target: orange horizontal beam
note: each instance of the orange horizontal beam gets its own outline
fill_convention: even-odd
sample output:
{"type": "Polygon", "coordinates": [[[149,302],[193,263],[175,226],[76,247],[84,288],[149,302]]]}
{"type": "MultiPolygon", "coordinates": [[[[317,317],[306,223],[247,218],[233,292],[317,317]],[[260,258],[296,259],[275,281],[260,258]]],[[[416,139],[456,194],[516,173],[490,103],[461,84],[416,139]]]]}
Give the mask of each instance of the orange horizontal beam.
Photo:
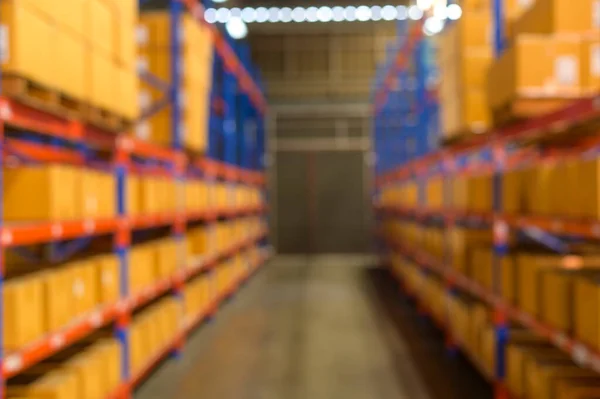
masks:
{"type": "Polygon", "coordinates": [[[235,244],[213,258],[189,267],[182,273],[157,282],[147,288],[116,304],[112,304],[98,309],[83,317],[77,319],[64,329],[50,334],[20,350],[7,353],[3,360],[2,367],[4,378],[9,378],[18,374],[27,368],[49,357],[115,320],[119,313],[131,311],[140,307],[167,292],[173,288],[177,279],[188,280],[202,271],[216,265],[217,260],[232,256],[249,246],[257,242],[266,232],[261,233],[240,243],[235,244]]]}
{"type": "Polygon", "coordinates": [[[401,244],[387,240],[390,245],[398,252],[414,261],[420,266],[435,271],[453,284],[479,298],[490,305],[501,310],[510,319],[522,325],[537,334],[549,340],[559,349],[571,355],[576,363],[581,366],[590,368],[600,373],[600,351],[578,341],[570,336],[564,331],[556,329],[538,320],[534,317],[508,304],[488,290],[472,280],[420,250],[407,247],[401,244]]]}

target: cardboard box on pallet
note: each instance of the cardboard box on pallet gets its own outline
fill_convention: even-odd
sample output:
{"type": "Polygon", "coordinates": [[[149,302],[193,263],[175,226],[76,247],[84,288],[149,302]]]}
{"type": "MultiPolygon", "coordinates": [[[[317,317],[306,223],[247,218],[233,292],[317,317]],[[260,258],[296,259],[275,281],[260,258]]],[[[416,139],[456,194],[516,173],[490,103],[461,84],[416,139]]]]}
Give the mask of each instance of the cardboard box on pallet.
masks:
{"type": "Polygon", "coordinates": [[[21,0],[3,1],[0,7],[0,19],[5,30],[2,39],[6,41],[4,49],[8,51],[2,55],[2,73],[14,75],[29,79],[39,84],[52,88],[55,77],[55,65],[52,61],[55,44],[53,40],[53,27],[50,20],[36,8],[32,6],[32,2],[21,0]]]}
{"type": "Polygon", "coordinates": [[[487,83],[488,102],[494,111],[502,111],[510,117],[529,117],[549,112],[563,105],[565,99],[579,97],[583,94],[582,80],[580,76],[580,63],[581,41],[580,37],[524,34],[516,37],[515,41],[489,69],[487,83]],[[536,69],[530,66],[536,64],[536,69]],[[538,100],[533,102],[527,100],[538,100]]]}
{"type": "Polygon", "coordinates": [[[538,34],[579,34],[584,33],[597,34],[600,27],[600,13],[597,11],[600,7],[597,0],[581,0],[574,3],[568,0],[545,0],[543,1],[536,1],[519,19],[514,22],[513,30],[516,35],[531,33],[538,34]]]}
{"type": "MultiPolygon", "coordinates": [[[[85,58],[87,53],[86,44],[83,38],[74,33],[54,27],[54,44],[55,52],[51,61],[55,66],[55,83],[51,86],[59,89],[63,93],[68,95],[80,101],[90,101],[89,93],[86,89],[87,79],[85,58]]],[[[82,0],[73,0],[73,3],[78,3],[82,0]]]]}
{"type": "Polygon", "coordinates": [[[102,0],[85,0],[84,18],[86,30],[85,35],[86,40],[91,43],[94,54],[100,54],[109,59],[115,56],[115,35],[117,31],[118,21],[117,19],[118,15],[116,8],[110,1],[102,0]]]}

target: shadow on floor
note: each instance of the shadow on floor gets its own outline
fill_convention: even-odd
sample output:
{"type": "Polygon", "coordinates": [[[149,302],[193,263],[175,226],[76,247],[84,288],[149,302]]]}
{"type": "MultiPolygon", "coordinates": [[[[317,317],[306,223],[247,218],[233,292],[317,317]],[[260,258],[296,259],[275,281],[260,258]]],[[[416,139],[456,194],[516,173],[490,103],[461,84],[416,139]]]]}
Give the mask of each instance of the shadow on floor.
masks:
{"type": "MultiPolygon", "coordinates": [[[[378,323],[388,344],[392,360],[399,371],[405,366],[401,363],[406,361],[408,351],[414,367],[432,399],[491,399],[493,395],[492,388],[469,362],[461,354],[449,355],[444,347],[444,335],[429,320],[418,314],[414,303],[401,293],[396,281],[387,270],[375,266],[365,269],[365,283],[375,311],[379,314],[378,323]]],[[[405,373],[397,372],[398,384],[405,386],[409,383],[405,373]]]]}

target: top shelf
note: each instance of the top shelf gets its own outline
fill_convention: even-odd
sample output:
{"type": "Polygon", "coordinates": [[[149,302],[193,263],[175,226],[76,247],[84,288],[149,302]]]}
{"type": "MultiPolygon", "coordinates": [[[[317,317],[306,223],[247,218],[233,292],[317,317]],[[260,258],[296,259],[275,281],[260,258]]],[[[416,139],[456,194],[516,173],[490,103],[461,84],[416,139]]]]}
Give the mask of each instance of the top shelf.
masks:
{"type": "Polygon", "coordinates": [[[204,7],[196,0],[178,0],[185,5],[197,22],[203,24],[209,28],[212,34],[217,53],[223,58],[226,68],[237,76],[241,88],[246,92],[253,103],[259,110],[262,114],[266,111],[267,105],[265,98],[259,87],[238,57],[235,52],[227,42],[226,38],[220,32],[215,25],[206,23],[204,16],[204,7]]]}

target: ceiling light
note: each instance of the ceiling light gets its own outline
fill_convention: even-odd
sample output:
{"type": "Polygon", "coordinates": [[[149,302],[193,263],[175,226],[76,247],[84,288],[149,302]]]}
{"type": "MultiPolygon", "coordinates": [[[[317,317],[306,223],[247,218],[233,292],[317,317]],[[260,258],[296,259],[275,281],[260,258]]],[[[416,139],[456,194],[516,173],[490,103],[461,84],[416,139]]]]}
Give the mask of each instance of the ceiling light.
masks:
{"type": "Polygon", "coordinates": [[[305,9],[301,7],[297,7],[292,10],[292,20],[296,22],[303,22],[306,20],[306,16],[305,9]]]}
{"type": "Polygon", "coordinates": [[[408,17],[412,20],[418,20],[422,18],[423,17],[423,13],[422,9],[416,6],[410,6],[408,10],[408,17]]]}
{"type": "Polygon", "coordinates": [[[453,20],[457,20],[461,18],[462,14],[462,10],[459,4],[451,4],[447,6],[446,12],[448,19],[453,20]]]}
{"type": "Polygon", "coordinates": [[[272,23],[280,22],[279,21],[279,8],[277,7],[272,7],[268,9],[269,14],[268,21],[272,23]]]}
{"type": "Polygon", "coordinates": [[[267,22],[269,18],[269,12],[267,8],[264,7],[260,7],[256,9],[256,22],[261,23],[267,22]]]}
{"type": "Polygon", "coordinates": [[[417,0],[417,7],[420,9],[424,11],[429,10],[433,5],[433,0],[417,0]]]}
{"type": "Polygon", "coordinates": [[[225,26],[227,31],[232,38],[237,40],[242,39],[246,37],[248,33],[248,29],[246,23],[239,17],[231,17],[225,26]]]}
{"type": "Polygon", "coordinates": [[[371,14],[371,20],[376,21],[378,21],[382,19],[382,7],[378,6],[372,6],[370,10],[371,14]]]}
{"type": "Polygon", "coordinates": [[[242,20],[246,23],[251,23],[256,21],[257,14],[255,9],[251,7],[247,7],[242,10],[241,15],[242,20]]]}
{"type": "Polygon", "coordinates": [[[397,19],[399,20],[403,20],[407,19],[408,15],[407,7],[402,5],[398,6],[397,7],[397,19]]]}
{"type": "Polygon", "coordinates": [[[344,20],[344,8],[339,6],[337,6],[332,9],[333,17],[333,21],[339,22],[344,20]]]}
{"type": "Polygon", "coordinates": [[[280,9],[279,14],[279,20],[286,23],[292,21],[292,9],[288,7],[284,7],[280,9]]]}
{"type": "Polygon", "coordinates": [[[206,9],[204,15],[204,19],[207,21],[205,22],[211,23],[211,24],[216,22],[216,9],[212,8],[207,8],[209,9],[206,9]]]}
{"type": "Polygon", "coordinates": [[[430,17],[425,21],[423,29],[425,33],[429,35],[434,35],[441,32],[444,26],[444,21],[440,19],[434,17],[430,17]]]}
{"type": "Polygon", "coordinates": [[[347,6],[349,7],[346,7],[344,12],[346,21],[355,21],[356,19],[356,7],[352,6],[347,6]]]}
{"type": "Polygon", "coordinates": [[[315,7],[310,7],[306,9],[306,20],[309,22],[317,22],[318,20],[317,13],[318,15],[318,9],[315,7]]]}
{"type": "Polygon", "coordinates": [[[217,10],[216,14],[216,18],[217,22],[222,23],[227,23],[229,20],[231,16],[229,9],[225,8],[221,8],[217,10]]]}
{"type": "Polygon", "coordinates": [[[236,7],[232,8],[231,9],[231,17],[241,17],[241,9],[236,7]]]}
{"type": "Polygon", "coordinates": [[[396,7],[389,5],[382,7],[381,14],[383,19],[387,21],[390,21],[396,19],[398,14],[396,7]]]}
{"type": "Polygon", "coordinates": [[[317,12],[317,17],[320,22],[330,22],[333,18],[333,10],[329,7],[320,7],[317,12]]]}
{"type": "Polygon", "coordinates": [[[213,0],[214,3],[224,3],[228,0],[213,0]]]}
{"type": "Polygon", "coordinates": [[[443,4],[438,4],[440,5],[436,5],[433,9],[433,16],[438,19],[443,20],[447,19],[447,7],[443,4]]]}
{"type": "Polygon", "coordinates": [[[371,9],[367,6],[359,6],[356,10],[356,18],[360,21],[368,21],[371,17],[371,9]]]}

